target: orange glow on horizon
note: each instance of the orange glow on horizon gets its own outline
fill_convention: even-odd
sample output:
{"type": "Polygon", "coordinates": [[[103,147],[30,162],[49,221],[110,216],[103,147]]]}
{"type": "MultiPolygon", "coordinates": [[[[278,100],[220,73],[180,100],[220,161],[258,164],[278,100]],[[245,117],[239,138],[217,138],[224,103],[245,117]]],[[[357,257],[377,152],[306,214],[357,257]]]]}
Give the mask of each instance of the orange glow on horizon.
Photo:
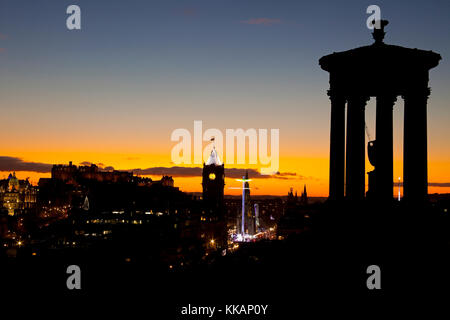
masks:
{"type": "MultiPolygon", "coordinates": [[[[254,176],[250,186],[252,195],[286,195],[291,187],[301,193],[303,186],[307,186],[308,195],[315,197],[328,197],[328,158],[324,157],[303,158],[299,157],[281,157],[280,162],[280,172],[295,173],[295,176],[259,178],[254,176]]],[[[67,164],[71,160],[76,166],[84,161],[88,161],[106,166],[112,166],[117,170],[130,170],[138,168],[146,168],[158,166],[165,167],[173,166],[167,156],[162,154],[135,154],[76,152],[57,152],[43,153],[28,152],[9,156],[21,158],[25,161],[55,164],[67,164]],[[94,162],[90,159],[102,159],[94,162]]],[[[447,182],[450,175],[450,167],[445,161],[429,161],[429,182],[447,182]]],[[[201,192],[201,176],[193,177],[186,177],[174,176],[175,186],[186,192],[201,192]]],[[[15,173],[19,179],[29,178],[31,183],[36,185],[40,178],[49,178],[51,173],[41,173],[26,171],[19,171],[15,173]]],[[[225,195],[238,195],[242,192],[238,189],[229,189],[237,186],[234,178],[226,178],[225,195]]],[[[429,186],[429,193],[450,193],[450,187],[429,186]]],[[[402,161],[397,159],[394,163],[394,176],[402,176],[402,161]]],[[[10,172],[1,171],[0,178],[5,180],[10,172]]],[[[257,168],[254,166],[234,165],[233,168],[257,168]]],[[[154,180],[159,180],[161,176],[147,175],[154,180]]],[[[398,193],[397,183],[394,187],[394,196],[398,193]]],[[[367,162],[366,171],[373,170],[367,162]]],[[[200,167],[198,164],[190,167],[200,167]]],[[[394,179],[395,184],[398,179],[394,179]]]]}

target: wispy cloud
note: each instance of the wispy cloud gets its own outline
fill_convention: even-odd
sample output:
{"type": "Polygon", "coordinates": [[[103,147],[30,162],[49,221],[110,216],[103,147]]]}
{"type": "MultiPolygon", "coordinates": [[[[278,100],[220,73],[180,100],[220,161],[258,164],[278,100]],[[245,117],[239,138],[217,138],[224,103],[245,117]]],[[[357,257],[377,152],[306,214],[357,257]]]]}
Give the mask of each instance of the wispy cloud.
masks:
{"type": "Polygon", "coordinates": [[[450,182],[431,182],[427,184],[429,185],[427,186],[438,187],[450,187],[450,182]]]}
{"type": "MultiPolygon", "coordinates": [[[[50,173],[53,164],[27,161],[17,157],[4,156],[0,156],[0,171],[12,172],[13,171],[27,171],[41,173],[50,173]]],[[[139,168],[124,170],[122,171],[131,171],[135,174],[140,175],[153,175],[157,176],[164,175],[169,175],[175,177],[200,177],[202,174],[202,167],[188,167],[172,166],[170,167],[159,167],[139,168]]],[[[225,176],[228,178],[242,178],[248,170],[249,178],[258,179],[265,179],[270,178],[288,180],[286,179],[297,180],[317,180],[317,178],[300,175],[294,172],[278,172],[273,175],[262,175],[257,169],[225,168],[225,176]]],[[[427,186],[434,187],[441,187],[443,188],[450,187],[450,182],[429,182],[427,186]]],[[[110,171],[115,169],[111,166],[107,166],[102,163],[95,163],[101,170],[110,171]]],[[[88,161],[84,161],[79,164],[82,165],[90,165],[94,163],[88,161]]],[[[395,185],[399,185],[394,181],[395,185]]]]}
{"type": "Polygon", "coordinates": [[[0,156],[0,171],[29,171],[41,173],[50,173],[52,166],[52,164],[41,163],[37,162],[28,162],[16,157],[0,156]]]}
{"type": "Polygon", "coordinates": [[[185,8],[182,10],[182,14],[185,16],[190,16],[188,17],[196,16],[198,12],[197,9],[193,8],[185,8]]]}
{"type": "MultiPolygon", "coordinates": [[[[198,177],[202,175],[202,167],[184,167],[174,166],[172,167],[154,167],[143,169],[135,169],[131,170],[134,174],[143,175],[168,175],[176,177],[198,177]]],[[[299,176],[295,173],[282,173],[278,172],[277,174],[273,175],[262,175],[258,170],[254,169],[225,168],[225,176],[229,178],[242,178],[246,173],[248,171],[249,178],[260,178],[264,179],[269,178],[287,179],[291,179],[302,178],[299,176]]]]}
{"type": "MultiPolygon", "coordinates": [[[[200,177],[202,174],[202,167],[188,167],[172,166],[170,167],[159,167],[139,168],[124,170],[122,171],[131,171],[137,175],[169,175],[175,177],[200,177]]],[[[0,171],[29,171],[41,173],[47,173],[51,172],[52,164],[25,161],[20,158],[4,156],[0,156],[0,171]]],[[[248,170],[249,178],[256,178],[265,179],[269,178],[284,179],[302,179],[306,178],[291,172],[279,172],[273,175],[262,175],[258,170],[254,169],[225,168],[225,176],[229,178],[242,178],[248,170]]],[[[106,171],[114,170],[113,166],[107,166],[102,163],[95,163],[99,168],[106,171]]],[[[83,161],[78,165],[89,166],[94,163],[87,161],[83,161]]]]}
{"type": "Polygon", "coordinates": [[[201,175],[202,169],[198,167],[183,167],[176,166],[172,167],[151,167],[143,169],[140,168],[132,169],[133,173],[137,175],[168,175],[182,177],[192,177],[201,175]]]}
{"type": "Polygon", "coordinates": [[[261,25],[270,26],[276,24],[280,24],[281,22],[281,20],[280,19],[268,18],[249,18],[251,19],[241,21],[241,23],[245,24],[254,25],[261,25]]]}
{"type": "MultiPolygon", "coordinates": [[[[430,187],[450,187],[450,182],[429,182],[428,185],[430,187]]],[[[396,181],[394,181],[394,185],[397,187],[400,184],[401,187],[403,187],[403,182],[399,183],[396,181]]]]}
{"type": "Polygon", "coordinates": [[[191,7],[184,7],[182,8],[178,8],[174,10],[174,14],[178,16],[191,17],[197,17],[199,12],[197,8],[191,7]]]}

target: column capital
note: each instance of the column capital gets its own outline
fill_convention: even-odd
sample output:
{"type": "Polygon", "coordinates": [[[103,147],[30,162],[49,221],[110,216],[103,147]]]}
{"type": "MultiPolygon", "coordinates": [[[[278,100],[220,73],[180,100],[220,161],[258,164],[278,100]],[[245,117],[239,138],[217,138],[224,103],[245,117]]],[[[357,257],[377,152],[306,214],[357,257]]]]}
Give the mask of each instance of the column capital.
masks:
{"type": "Polygon", "coordinates": [[[419,89],[413,88],[408,90],[402,94],[402,98],[406,100],[406,99],[411,98],[415,99],[419,98],[423,98],[428,99],[430,94],[431,94],[431,89],[430,87],[426,87],[426,88],[419,89]]]}
{"type": "Polygon", "coordinates": [[[387,102],[394,103],[397,101],[397,97],[398,95],[394,93],[384,93],[386,94],[381,94],[376,96],[378,100],[378,98],[383,100],[387,102]]]}
{"type": "Polygon", "coordinates": [[[377,102],[377,106],[380,105],[380,107],[383,106],[383,108],[388,108],[392,110],[393,110],[394,105],[397,100],[397,95],[393,93],[389,93],[385,94],[381,94],[376,96],[377,102]]]}
{"type": "Polygon", "coordinates": [[[350,95],[346,95],[347,100],[352,100],[352,101],[365,103],[370,100],[370,96],[355,94],[348,94],[350,95]]]}
{"type": "Polygon", "coordinates": [[[370,99],[370,96],[358,95],[350,95],[346,96],[346,98],[347,102],[348,100],[349,105],[354,104],[359,106],[363,108],[365,108],[365,107],[367,103],[370,99]]]}
{"type": "Polygon", "coordinates": [[[327,90],[327,95],[328,95],[330,99],[337,99],[342,98],[340,99],[345,99],[345,95],[341,92],[339,90],[331,89],[329,90],[327,90]]]}

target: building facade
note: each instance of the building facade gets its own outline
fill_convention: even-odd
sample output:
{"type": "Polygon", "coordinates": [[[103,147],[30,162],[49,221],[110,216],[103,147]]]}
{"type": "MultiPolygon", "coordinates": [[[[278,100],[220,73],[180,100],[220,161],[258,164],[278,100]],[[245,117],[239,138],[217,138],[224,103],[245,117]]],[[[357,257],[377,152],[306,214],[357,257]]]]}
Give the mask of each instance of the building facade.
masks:
{"type": "Polygon", "coordinates": [[[28,179],[24,180],[19,180],[15,173],[9,174],[7,179],[0,180],[0,203],[1,207],[8,210],[8,215],[13,216],[18,214],[22,212],[27,209],[33,208],[35,206],[37,198],[37,188],[31,185],[28,179]]]}

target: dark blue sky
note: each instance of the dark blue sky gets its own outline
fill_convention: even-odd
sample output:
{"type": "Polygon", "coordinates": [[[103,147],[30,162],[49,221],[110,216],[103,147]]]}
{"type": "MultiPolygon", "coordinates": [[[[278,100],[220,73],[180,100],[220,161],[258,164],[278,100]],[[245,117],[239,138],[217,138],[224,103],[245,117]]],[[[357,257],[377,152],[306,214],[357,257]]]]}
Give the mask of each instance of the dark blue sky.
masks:
{"type": "MultiPolygon", "coordinates": [[[[0,133],[5,134],[16,130],[19,124],[23,129],[16,139],[5,142],[1,151],[39,148],[43,150],[89,148],[86,141],[110,148],[123,148],[123,143],[166,151],[170,143],[170,133],[176,128],[191,128],[194,120],[203,120],[206,127],[225,128],[280,128],[281,155],[326,157],[328,153],[329,127],[328,74],[319,68],[318,59],[323,55],[372,43],[370,32],[366,27],[366,8],[373,3],[381,7],[382,18],[390,20],[385,42],[439,52],[443,58],[439,66],[431,71],[432,92],[429,111],[430,158],[450,163],[449,127],[450,75],[450,1],[299,1],[267,0],[209,1],[134,0],[120,1],[0,0],[0,103],[2,122],[0,133]],[[66,27],[66,7],[71,4],[80,5],[82,12],[82,31],[69,31],[66,27]]],[[[399,98],[395,112],[396,132],[395,145],[397,158],[401,156],[401,129],[403,104],[399,98]]],[[[368,126],[374,136],[373,109],[370,105],[367,111],[368,126]]]]}

